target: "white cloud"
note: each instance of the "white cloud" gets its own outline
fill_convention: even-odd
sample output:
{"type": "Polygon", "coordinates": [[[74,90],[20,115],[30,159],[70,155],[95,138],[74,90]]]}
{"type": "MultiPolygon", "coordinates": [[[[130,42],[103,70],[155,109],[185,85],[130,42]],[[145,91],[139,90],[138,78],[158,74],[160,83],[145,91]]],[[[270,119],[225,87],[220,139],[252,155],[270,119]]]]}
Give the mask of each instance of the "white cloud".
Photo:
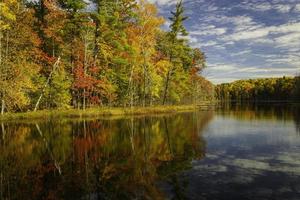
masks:
{"type": "Polygon", "coordinates": [[[209,40],[211,41],[207,41],[202,44],[200,44],[201,47],[205,47],[218,45],[217,44],[217,42],[215,41],[209,40]]]}
{"type": "Polygon", "coordinates": [[[299,32],[300,34],[300,22],[296,22],[294,23],[290,23],[284,24],[280,26],[274,27],[273,25],[273,28],[270,28],[273,29],[274,32],[281,33],[295,32],[299,32]]]}
{"type": "Polygon", "coordinates": [[[269,30],[267,29],[255,29],[257,30],[246,31],[242,31],[234,33],[225,37],[225,40],[234,40],[232,41],[246,40],[250,39],[259,38],[266,36],[269,34],[269,30]]]}
{"type": "Polygon", "coordinates": [[[285,13],[289,13],[292,8],[292,6],[291,5],[287,5],[286,3],[286,5],[280,4],[279,5],[275,5],[274,7],[278,12],[285,13]]]}
{"type": "Polygon", "coordinates": [[[207,69],[204,70],[203,75],[211,81],[216,84],[230,82],[244,78],[248,79],[249,78],[260,78],[277,77],[288,76],[292,76],[296,75],[299,71],[300,67],[290,66],[286,62],[295,62],[294,58],[287,58],[277,59],[276,58],[266,60],[269,64],[271,66],[274,64],[282,64],[282,67],[278,68],[279,67],[265,67],[249,66],[235,63],[230,64],[222,63],[209,64],[207,69]]]}
{"type": "Polygon", "coordinates": [[[262,44],[266,45],[266,44],[270,45],[274,44],[274,40],[266,37],[264,38],[256,38],[256,39],[252,41],[251,40],[249,44],[262,44]]]}
{"type": "Polygon", "coordinates": [[[147,0],[151,3],[156,3],[158,5],[174,5],[178,2],[175,0],[147,0]]]}
{"type": "MultiPolygon", "coordinates": [[[[290,69],[292,70],[296,70],[295,69],[300,71],[300,57],[297,55],[287,54],[289,55],[281,55],[283,56],[273,55],[272,57],[266,58],[266,62],[274,64],[286,66],[286,65],[290,65],[290,69]]],[[[286,69],[287,68],[283,69],[286,70],[286,69]]]]}
{"type": "Polygon", "coordinates": [[[218,10],[218,7],[214,6],[216,5],[211,4],[207,6],[206,11],[211,12],[218,10]]]}
{"type": "Polygon", "coordinates": [[[163,25],[163,27],[165,30],[169,30],[170,29],[171,21],[168,19],[166,19],[163,25]]]}
{"type": "Polygon", "coordinates": [[[240,7],[245,9],[250,10],[261,12],[265,12],[267,11],[274,10],[280,13],[288,13],[291,11],[292,7],[292,5],[290,4],[276,3],[275,1],[271,3],[267,2],[246,2],[245,4],[241,5],[240,6],[240,7]]]}
{"type": "Polygon", "coordinates": [[[208,69],[211,71],[229,71],[236,70],[237,68],[237,66],[223,63],[214,63],[216,64],[212,64],[208,65],[208,69]]]}
{"type": "Polygon", "coordinates": [[[246,50],[234,53],[231,53],[231,56],[239,56],[252,53],[252,50],[250,49],[248,49],[246,50]]]}
{"type": "Polygon", "coordinates": [[[207,35],[221,35],[226,33],[227,31],[227,29],[222,27],[221,28],[217,28],[217,27],[213,25],[208,25],[210,26],[207,26],[203,28],[199,28],[195,30],[191,31],[190,32],[191,35],[196,35],[200,36],[207,35]]]}
{"type": "Polygon", "coordinates": [[[178,38],[185,39],[189,42],[192,47],[197,47],[198,45],[198,38],[194,37],[190,35],[186,35],[188,36],[178,36],[178,38]]]}
{"type": "Polygon", "coordinates": [[[259,28],[250,28],[247,30],[240,31],[240,26],[235,29],[236,31],[229,35],[224,36],[222,40],[229,41],[237,41],[246,40],[257,39],[257,42],[261,43],[265,42],[267,43],[271,43],[274,41],[271,39],[267,37],[271,35],[276,39],[274,40],[278,45],[285,46],[291,46],[299,45],[300,33],[300,22],[295,22],[297,23],[290,23],[284,24],[277,26],[268,26],[256,25],[254,26],[259,28]]]}
{"type": "Polygon", "coordinates": [[[300,45],[300,30],[299,32],[295,32],[280,36],[280,37],[275,38],[275,42],[277,43],[277,47],[299,47],[300,45]]]}
{"type": "Polygon", "coordinates": [[[295,8],[295,11],[300,13],[300,4],[296,4],[294,10],[295,8]]]}
{"type": "Polygon", "coordinates": [[[267,11],[271,9],[272,9],[272,5],[271,4],[267,2],[262,2],[264,3],[248,3],[248,4],[244,6],[244,8],[249,9],[251,9],[257,11],[267,11]]]}

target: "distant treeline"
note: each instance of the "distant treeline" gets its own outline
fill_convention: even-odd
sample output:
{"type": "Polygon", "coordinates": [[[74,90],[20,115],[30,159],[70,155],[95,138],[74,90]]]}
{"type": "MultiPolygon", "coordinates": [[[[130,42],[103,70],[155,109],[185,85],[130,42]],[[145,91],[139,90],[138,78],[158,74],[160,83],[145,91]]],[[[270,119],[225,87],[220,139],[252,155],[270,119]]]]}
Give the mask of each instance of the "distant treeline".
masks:
{"type": "Polygon", "coordinates": [[[300,76],[298,76],[293,78],[289,77],[277,78],[254,79],[246,80],[242,80],[236,81],[232,83],[226,83],[215,86],[215,90],[216,98],[223,101],[276,101],[283,100],[290,101],[288,100],[295,101],[300,101],[300,76]]]}

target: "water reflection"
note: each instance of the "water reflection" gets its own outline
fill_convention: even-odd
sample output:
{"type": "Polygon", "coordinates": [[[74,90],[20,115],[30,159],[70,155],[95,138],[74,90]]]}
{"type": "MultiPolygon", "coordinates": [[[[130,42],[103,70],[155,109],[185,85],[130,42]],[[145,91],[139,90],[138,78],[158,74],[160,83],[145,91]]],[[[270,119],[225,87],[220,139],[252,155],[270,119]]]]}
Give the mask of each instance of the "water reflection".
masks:
{"type": "Polygon", "coordinates": [[[295,125],[297,133],[300,134],[300,103],[275,103],[277,102],[272,103],[244,103],[243,104],[237,103],[223,103],[219,105],[218,114],[226,118],[231,117],[240,120],[248,121],[255,120],[266,120],[275,122],[282,121],[293,121],[295,125]]]}
{"type": "Polygon", "coordinates": [[[182,173],[181,177],[185,177],[190,184],[187,193],[190,199],[215,199],[219,200],[262,199],[267,200],[299,199],[300,195],[300,164],[299,160],[300,152],[299,121],[299,107],[292,105],[279,105],[232,105],[217,111],[213,120],[205,131],[203,136],[207,142],[206,155],[204,159],[197,161],[193,161],[193,168],[182,173]]]}
{"type": "Polygon", "coordinates": [[[80,120],[58,119],[48,121],[30,122],[13,122],[0,124],[0,199],[99,199],[219,199],[223,200],[258,199],[297,199],[300,195],[300,166],[299,107],[295,105],[252,105],[228,105],[214,112],[197,112],[174,115],[152,116],[117,119],[84,119],[80,120]]]}
{"type": "Polygon", "coordinates": [[[295,106],[293,110],[293,116],[295,123],[296,129],[298,134],[300,135],[300,106],[295,106]]]}
{"type": "Polygon", "coordinates": [[[0,199],[109,199],[164,199],[165,195],[160,188],[166,181],[171,189],[178,197],[182,197],[181,191],[184,187],[177,182],[179,172],[190,168],[192,160],[204,158],[205,154],[206,143],[200,134],[214,115],[210,113],[195,113],[165,116],[156,116],[110,120],[53,120],[45,122],[19,123],[1,123],[0,170],[0,199]]]}

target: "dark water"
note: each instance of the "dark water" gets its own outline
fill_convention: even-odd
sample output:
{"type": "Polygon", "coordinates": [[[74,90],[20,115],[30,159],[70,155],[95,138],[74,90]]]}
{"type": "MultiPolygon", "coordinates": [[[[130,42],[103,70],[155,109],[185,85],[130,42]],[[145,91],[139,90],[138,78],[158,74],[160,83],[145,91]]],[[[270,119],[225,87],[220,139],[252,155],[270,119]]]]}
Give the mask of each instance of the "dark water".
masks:
{"type": "Polygon", "coordinates": [[[251,106],[227,106],[215,111],[187,113],[174,115],[146,116],[118,119],[54,119],[47,121],[29,121],[0,123],[0,199],[24,199],[29,200],[52,199],[159,199],[216,199],[227,200],[260,199],[280,200],[285,199],[300,199],[300,111],[299,106],[285,105],[251,106]]]}

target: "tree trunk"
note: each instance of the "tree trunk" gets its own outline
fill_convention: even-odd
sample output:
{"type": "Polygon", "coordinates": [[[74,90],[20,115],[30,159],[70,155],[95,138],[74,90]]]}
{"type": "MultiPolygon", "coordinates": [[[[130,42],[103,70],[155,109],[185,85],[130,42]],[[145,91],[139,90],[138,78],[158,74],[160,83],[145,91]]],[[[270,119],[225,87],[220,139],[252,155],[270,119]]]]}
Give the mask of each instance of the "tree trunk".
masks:
{"type": "Polygon", "coordinates": [[[134,66],[132,66],[131,70],[130,79],[129,77],[129,82],[128,86],[129,84],[129,88],[130,92],[129,90],[130,96],[130,106],[132,109],[133,105],[133,98],[134,96],[133,91],[134,89],[133,82],[132,78],[133,80],[134,66]]]}
{"type": "Polygon", "coordinates": [[[50,147],[49,148],[49,143],[48,141],[41,130],[38,124],[34,124],[36,125],[36,128],[41,137],[43,142],[44,142],[46,148],[50,156],[54,163],[55,168],[58,170],[60,176],[62,173],[62,171],[58,161],[56,160],[52,151],[50,147]]]}
{"type": "Polygon", "coordinates": [[[132,151],[135,156],[135,152],[134,137],[134,120],[132,116],[131,118],[131,127],[130,140],[132,151]]]}
{"type": "Polygon", "coordinates": [[[86,108],[86,96],[85,95],[86,91],[87,90],[83,89],[83,110],[87,109],[86,108]]]}
{"type": "MultiPolygon", "coordinates": [[[[163,98],[163,105],[165,105],[167,99],[167,95],[169,87],[169,83],[171,78],[171,76],[173,72],[173,70],[175,66],[172,65],[170,69],[168,71],[165,84],[165,88],[163,98]]],[[[170,63],[172,63],[173,59],[171,54],[169,59],[170,63]]]]}
{"type": "MultiPolygon", "coordinates": [[[[99,50],[100,50],[100,47],[98,43],[98,40],[100,36],[99,30],[100,26],[100,22],[97,20],[96,19],[95,25],[94,40],[94,50],[93,55],[94,53],[93,57],[94,61],[93,59],[94,64],[96,64],[96,62],[99,50]]],[[[100,12],[100,4],[98,1],[97,6],[97,14],[101,13],[100,12]]]]}
{"type": "Polygon", "coordinates": [[[10,32],[6,31],[6,47],[5,51],[6,55],[5,53],[5,59],[8,60],[9,46],[9,33],[10,32]]]}
{"type": "Polygon", "coordinates": [[[5,114],[4,113],[5,107],[5,103],[4,99],[2,99],[1,110],[1,115],[5,114]]]}
{"type": "MultiPolygon", "coordinates": [[[[2,30],[0,30],[0,68],[2,68],[2,39],[3,35],[2,30]]],[[[0,14],[0,21],[2,17],[1,16],[0,14]]]]}
{"type": "Polygon", "coordinates": [[[173,158],[173,155],[174,157],[173,152],[170,140],[169,132],[168,123],[166,117],[164,117],[164,122],[165,128],[167,139],[168,146],[170,153],[173,158]]]}
{"type": "Polygon", "coordinates": [[[143,80],[144,78],[143,83],[144,81],[143,88],[144,92],[143,93],[143,107],[147,106],[146,105],[146,68],[145,70],[146,66],[144,64],[144,66],[143,69],[144,67],[143,72],[144,70],[143,75],[143,80]]]}
{"type": "Polygon", "coordinates": [[[4,197],[3,192],[4,194],[3,188],[3,184],[4,180],[3,182],[4,177],[3,179],[3,173],[1,169],[0,178],[0,198],[3,199],[4,199],[3,195],[4,197]]]}
{"type": "Polygon", "coordinates": [[[163,96],[163,100],[162,104],[165,105],[167,96],[168,89],[169,85],[170,77],[170,69],[167,74],[165,85],[164,93],[163,96]]]}
{"type": "MultiPolygon", "coordinates": [[[[87,56],[88,44],[87,37],[88,33],[87,32],[84,38],[84,77],[86,77],[87,73],[87,56]]],[[[86,90],[84,87],[83,92],[83,110],[87,109],[86,108],[86,90]]]]}
{"type": "Polygon", "coordinates": [[[6,133],[5,128],[3,123],[1,123],[2,137],[3,143],[5,138],[6,133]]]}
{"type": "Polygon", "coordinates": [[[48,85],[50,81],[55,70],[58,66],[60,61],[60,56],[55,63],[54,63],[52,71],[51,71],[47,80],[42,90],[41,95],[40,95],[38,100],[35,106],[34,111],[37,111],[39,105],[41,100],[48,85]]]}
{"type": "Polygon", "coordinates": [[[146,89],[147,91],[148,86],[146,82],[147,82],[147,77],[148,73],[147,66],[147,61],[146,59],[147,53],[144,47],[146,46],[143,46],[142,48],[143,64],[143,91],[144,89],[143,94],[143,107],[147,106],[146,105],[146,98],[147,94],[146,89]]]}

